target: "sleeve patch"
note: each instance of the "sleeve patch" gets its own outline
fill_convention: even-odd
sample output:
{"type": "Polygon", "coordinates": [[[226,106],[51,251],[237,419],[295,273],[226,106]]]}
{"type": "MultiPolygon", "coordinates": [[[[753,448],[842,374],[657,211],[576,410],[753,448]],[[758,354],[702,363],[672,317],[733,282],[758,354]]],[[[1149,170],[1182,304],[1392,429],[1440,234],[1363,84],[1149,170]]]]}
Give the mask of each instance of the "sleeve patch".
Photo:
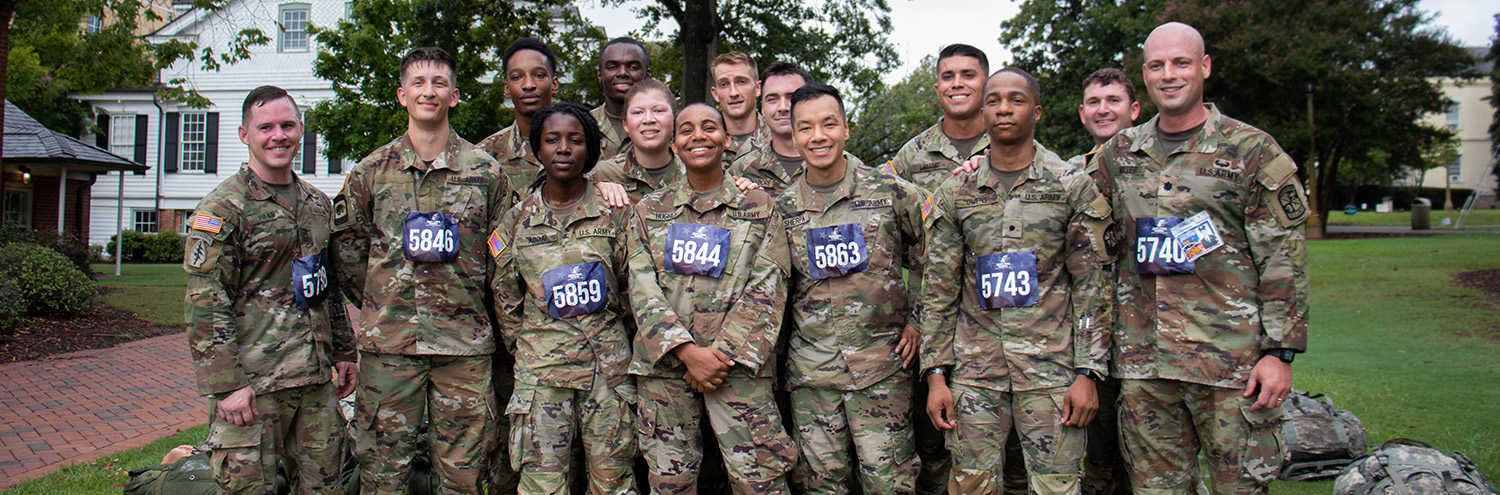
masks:
{"type": "Polygon", "coordinates": [[[921,214],[922,220],[925,224],[933,209],[933,199],[931,195],[926,195],[926,198],[921,208],[921,214]]]}
{"type": "Polygon", "coordinates": [[[187,249],[183,264],[190,270],[201,273],[211,273],[214,269],[222,247],[209,238],[194,237],[189,239],[190,245],[187,249]]]}
{"type": "Polygon", "coordinates": [[[333,199],[333,226],[339,227],[346,225],[349,220],[349,214],[346,196],[342,192],[333,199]]]}
{"type": "Polygon", "coordinates": [[[500,237],[498,228],[490,233],[487,241],[492,257],[497,257],[504,252],[507,247],[506,243],[500,237]]]}
{"type": "Polygon", "coordinates": [[[1274,192],[1277,204],[1272,208],[1278,221],[1282,227],[1289,228],[1300,224],[1306,220],[1310,213],[1300,181],[1292,180],[1289,187],[1283,187],[1274,192]]]}
{"type": "Polygon", "coordinates": [[[1295,177],[1297,167],[1286,154],[1281,154],[1270,162],[1262,166],[1258,174],[1258,180],[1262,186],[1271,191],[1275,191],[1286,183],[1289,178],[1295,177]]]}
{"type": "Polygon", "coordinates": [[[195,213],[192,229],[217,234],[221,232],[223,225],[223,219],[206,213],[195,213]]]}

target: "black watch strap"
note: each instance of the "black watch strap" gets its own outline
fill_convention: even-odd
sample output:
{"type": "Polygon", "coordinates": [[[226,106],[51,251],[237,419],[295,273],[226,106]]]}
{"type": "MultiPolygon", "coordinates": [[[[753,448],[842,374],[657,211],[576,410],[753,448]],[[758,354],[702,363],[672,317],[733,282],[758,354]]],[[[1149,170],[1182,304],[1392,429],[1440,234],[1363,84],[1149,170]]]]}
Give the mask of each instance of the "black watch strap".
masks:
{"type": "Polygon", "coordinates": [[[1086,377],[1097,383],[1104,381],[1105,377],[1100,373],[1094,370],[1085,368],[1079,368],[1075,371],[1077,375],[1086,377]]]}
{"type": "Polygon", "coordinates": [[[1263,352],[1263,355],[1273,356],[1288,364],[1292,363],[1294,360],[1296,355],[1296,351],[1289,349],[1271,349],[1263,352]]]}

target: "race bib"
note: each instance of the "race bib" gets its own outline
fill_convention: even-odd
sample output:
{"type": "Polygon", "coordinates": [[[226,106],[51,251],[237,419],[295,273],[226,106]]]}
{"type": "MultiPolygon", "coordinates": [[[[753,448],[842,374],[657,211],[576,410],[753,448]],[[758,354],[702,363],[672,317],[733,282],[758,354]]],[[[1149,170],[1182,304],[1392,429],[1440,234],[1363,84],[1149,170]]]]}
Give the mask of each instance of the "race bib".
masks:
{"type": "Polygon", "coordinates": [[[405,258],[412,261],[446,263],[454,261],[458,257],[459,233],[457,221],[445,212],[431,212],[418,211],[406,213],[404,225],[403,243],[405,258]]]}
{"type": "Polygon", "coordinates": [[[1035,251],[1021,251],[988,254],[980,257],[975,268],[976,290],[981,308],[985,310],[1034,306],[1038,301],[1036,258],[1035,251]]]}
{"type": "Polygon", "coordinates": [[[596,312],[604,308],[609,288],[602,262],[594,261],[565,266],[546,271],[543,275],[543,283],[547,292],[547,305],[549,314],[553,317],[559,319],[582,316],[596,312]]]}
{"type": "Polygon", "coordinates": [[[295,294],[295,300],[299,309],[305,310],[323,303],[327,296],[328,278],[325,263],[324,264],[326,250],[318,253],[293,260],[291,267],[293,287],[295,294]]]}
{"type": "Polygon", "coordinates": [[[1189,259],[1183,245],[1172,236],[1171,229],[1183,221],[1181,217],[1142,217],[1137,219],[1135,246],[1137,273],[1155,275],[1187,274],[1195,272],[1194,262],[1189,259]]]}
{"type": "Polygon", "coordinates": [[[807,233],[807,240],[810,271],[813,279],[835,278],[868,270],[868,252],[862,226],[856,223],[809,229],[807,233]]]}
{"type": "Polygon", "coordinates": [[[666,240],[666,267],[668,272],[687,275],[701,275],[717,278],[721,277],[728,258],[730,231],[720,227],[689,223],[675,223],[670,226],[666,240]]]}

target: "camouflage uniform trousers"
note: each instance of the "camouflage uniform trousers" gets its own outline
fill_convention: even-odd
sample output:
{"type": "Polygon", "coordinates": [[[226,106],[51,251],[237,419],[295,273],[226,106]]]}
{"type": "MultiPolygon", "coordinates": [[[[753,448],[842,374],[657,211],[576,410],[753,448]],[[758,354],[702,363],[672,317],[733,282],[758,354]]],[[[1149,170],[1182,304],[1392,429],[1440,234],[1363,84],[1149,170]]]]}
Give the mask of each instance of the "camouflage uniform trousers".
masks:
{"type": "Polygon", "coordinates": [[[327,494],[342,493],[339,476],[342,460],[342,422],[338,415],[332,382],[287,389],[255,396],[255,424],[240,427],[217,416],[217,400],[210,399],[210,432],[206,443],[211,447],[211,465],[220,493],[275,495],[279,459],[283,459],[292,494],[327,494]]]}
{"type": "Polygon", "coordinates": [[[1244,398],[1242,389],[1231,389],[1164,379],[1126,379],[1122,381],[1119,427],[1121,434],[1122,454],[1127,461],[1134,493],[1146,495],[1168,494],[1187,495],[1195,492],[1196,484],[1190,473],[1198,468],[1197,454],[1201,446],[1206,455],[1213,494],[1265,494],[1284,457],[1281,441],[1281,423],[1286,411],[1280,406],[1254,411],[1250,409],[1256,397],[1244,398]]]}
{"type": "Polygon", "coordinates": [[[1122,380],[1109,379],[1097,384],[1099,409],[1093,421],[1086,426],[1087,434],[1087,443],[1081,483],[1081,490],[1084,495],[1130,495],[1130,487],[1129,478],[1120,449],[1118,421],[1118,405],[1122,380]]]}
{"type": "Polygon", "coordinates": [[[928,385],[919,377],[920,373],[913,373],[914,393],[912,415],[913,431],[920,462],[920,470],[916,483],[916,494],[921,495],[941,495],[947,493],[947,481],[952,465],[951,456],[944,441],[943,433],[934,427],[926,411],[928,392],[928,385]]]}
{"type": "Polygon", "coordinates": [[[636,494],[633,466],[637,453],[634,404],[636,400],[635,384],[629,381],[615,388],[608,386],[603,375],[597,375],[591,390],[583,390],[517,383],[506,413],[512,417],[509,443],[511,467],[520,474],[518,494],[550,495],[568,493],[572,474],[572,453],[580,442],[586,459],[589,494],[636,494]]]}
{"type": "Polygon", "coordinates": [[[952,387],[957,426],[948,432],[948,443],[954,454],[955,463],[950,484],[950,494],[996,494],[1001,492],[1007,439],[1012,428],[1018,434],[1027,470],[1027,478],[1033,494],[1079,494],[1079,464],[1085,452],[1086,434],[1085,429],[1062,426],[1062,408],[1067,387],[1015,392],[1004,392],[954,383],[952,387]]]}
{"type": "Polygon", "coordinates": [[[413,456],[424,446],[417,445],[419,428],[425,411],[429,417],[427,450],[432,461],[437,494],[479,494],[481,481],[488,471],[487,460],[495,448],[493,436],[485,433],[495,426],[495,411],[491,355],[460,356],[380,354],[360,351],[355,420],[355,454],[362,467],[360,487],[363,494],[407,494],[413,456]]]}
{"type": "Polygon", "coordinates": [[[899,372],[859,391],[828,390],[803,387],[791,391],[793,418],[797,428],[802,454],[794,479],[808,495],[849,493],[853,477],[853,464],[858,463],[860,482],[866,494],[911,494],[915,492],[915,482],[919,467],[911,421],[913,388],[908,372],[899,372]],[[853,447],[852,457],[849,448],[851,442],[853,447]]]}
{"type": "MultiPolygon", "coordinates": [[[[517,493],[519,476],[511,467],[511,463],[508,455],[509,449],[499,447],[504,445],[503,435],[508,433],[510,426],[509,415],[496,413],[494,426],[485,432],[493,448],[489,477],[489,495],[508,495],[517,493]]],[[[493,356],[493,381],[496,400],[494,404],[508,404],[514,388],[514,356],[500,347],[493,356]]]]}
{"type": "Polygon", "coordinates": [[[797,462],[798,448],[783,427],[781,415],[773,399],[774,379],[752,377],[735,366],[716,391],[705,394],[695,393],[681,378],[638,378],[641,401],[639,441],[648,465],[652,494],[697,494],[699,472],[704,458],[703,420],[706,416],[716,439],[736,495],[788,493],[787,475],[797,462]]]}

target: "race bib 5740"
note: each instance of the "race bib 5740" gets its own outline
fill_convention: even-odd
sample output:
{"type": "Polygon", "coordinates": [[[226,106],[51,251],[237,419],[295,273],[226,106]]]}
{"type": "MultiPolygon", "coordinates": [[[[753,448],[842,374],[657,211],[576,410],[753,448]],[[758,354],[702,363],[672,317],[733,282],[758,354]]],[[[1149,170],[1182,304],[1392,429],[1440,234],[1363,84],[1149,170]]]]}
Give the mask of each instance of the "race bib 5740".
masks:
{"type": "Polygon", "coordinates": [[[1141,217],[1136,220],[1136,232],[1135,245],[1137,274],[1165,275],[1193,273],[1195,269],[1194,264],[1188,257],[1181,243],[1172,236],[1171,229],[1183,221],[1181,217],[1141,217]]]}

